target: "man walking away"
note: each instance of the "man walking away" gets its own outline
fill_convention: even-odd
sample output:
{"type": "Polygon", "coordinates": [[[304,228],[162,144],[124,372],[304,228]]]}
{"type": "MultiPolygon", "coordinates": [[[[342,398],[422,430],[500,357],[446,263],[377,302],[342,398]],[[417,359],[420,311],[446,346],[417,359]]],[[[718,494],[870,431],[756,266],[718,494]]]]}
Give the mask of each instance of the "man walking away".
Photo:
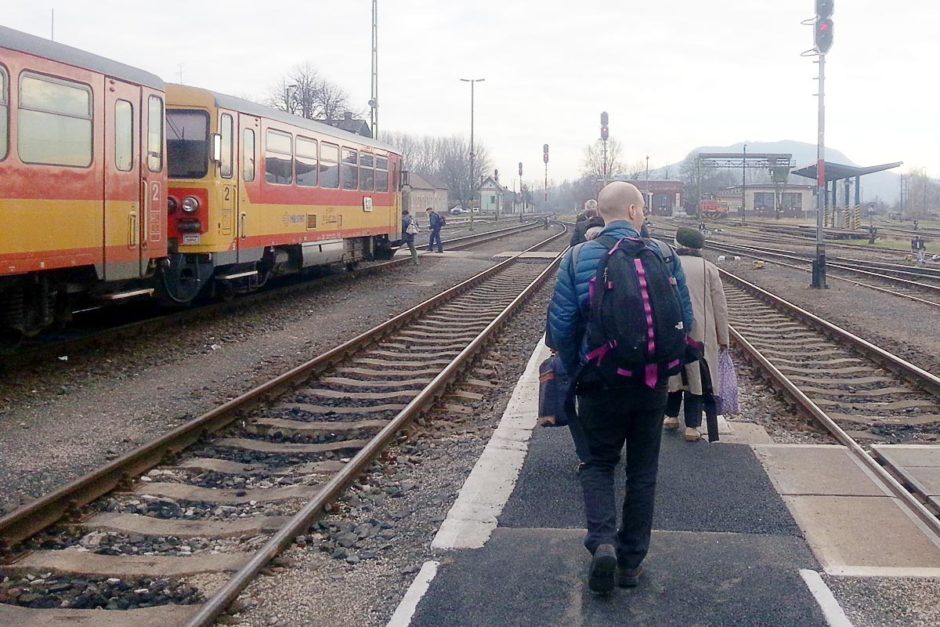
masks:
{"type": "Polygon", "coordinates": [[[659,362],[662,353],[682,354],[686,330],[692,327],[692,310],[682,268],[669,245],[638,236],[643,223],[643,197],[636,187],[624,182],[612,182],[598,196],[599,212],[607,225],[598,238],[571,249],[561,263],[548,317],[551,337],[568,372],[577,373],[577,411],[590,454],[580,475],[588,530],[583,544],[593,555],[587,581],[591,592],[609,594],[617,583],[624,588],[637,585],[650,540],[663,416],[666,403],[668,376],[680,366],[677,358],[659,362]],[[626,442],[626,492],[619,531],[615,501],[614,472],[626,442]],[[632,342],[609,341],[597,346],[599,328],[625,338],[638,329],[642,331],[632,342]],[[627,358],[643,354],[648,361],[633,366],[627,358]],[[630,281],[618,280],[631,271],[630,281]]]}
{"type": "Polygon", "coordinates": [[[402,241],[407,245],[411,255],[413,265],[418,265],[418,256],[415,244],[415,235],[420,232],[415,218],[411,216],[408,209],[403,209],[402,214],[402,241]]]}
{"type": "Polygon", "coordinates": [[[598,214],[597,205],[597,201],[590,199],[585,204],[585,209],[583,213],[584,219],[576,222],[569,244],[572,248],[580,243],[586,242],[585,234],[588,229],[597,226],[604,227],[604,220],[598,214]]]}
{"type": "MultiPolygon", "coordinates": [[[[729,337],[726,299],[720,275],[716,266],[702,257],[701,251],[706,239],[699,231],[685,227],[679,227],[675,237],[680,262],[685,275],[693,308],[694,322],[689,335],[693,340],[704,345],[703,357],[710,372],[717,376],[718,370],[719,352],[728,349],[729,337]]],[[[706,391],[699,362],[695,361],[684,365],[684,372],[673,376],[669,381],[669,394],[664,425],[668,429],[678,429],[680,404],[683,408],[685,426],[684,437],[686,441],[698,441],[701,437],[700,429],[706,391]]]]}
{"type": "Polygon", "coordinates": [[[436,242],[438,254],[443,252],[441,236],[441,230],[445,223],[445,219],[435,211],[432,207],[428,207],[426,211],[428,216],[430,233],[428,251],[433,251],[436,242]]]}

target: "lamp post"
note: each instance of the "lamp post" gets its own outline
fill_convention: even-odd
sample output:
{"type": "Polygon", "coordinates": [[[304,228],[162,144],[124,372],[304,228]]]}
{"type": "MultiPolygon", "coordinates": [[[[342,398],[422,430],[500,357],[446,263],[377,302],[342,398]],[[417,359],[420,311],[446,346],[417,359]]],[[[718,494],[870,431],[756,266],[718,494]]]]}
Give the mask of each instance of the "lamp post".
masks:
{"type": "Polygon", "coordinates": [[[470,223],[469,230],[474,231],[474,220],[473,203],[475,195],[474,180],[474,160],[475,156],[474,149],[474,87],[476,82],[483,82],[486,78],[472,79],[461,78],[460,81],[470,83],[471,91],[471,106],[470,129],[470,150],[469,154],[470,162],[470,170],[469,174],[470,190],[469,208],[470,212],[470,223]]]}
{"type": "Polygon", "coordinates": [[[744,144],[743,148],[742,171],[742,202],[741,213],[742,225],[746,223],[746,170],[747,148],[747,144],[744,144]]]}
{"type": "Polygon", "coordinates": [[[645,177],[646,197],[647,210],[651,215],[652,211],[652,196],[650,192],[649,177],[649,157],[647,154],[646,158],[646,170],[645,177]]]}

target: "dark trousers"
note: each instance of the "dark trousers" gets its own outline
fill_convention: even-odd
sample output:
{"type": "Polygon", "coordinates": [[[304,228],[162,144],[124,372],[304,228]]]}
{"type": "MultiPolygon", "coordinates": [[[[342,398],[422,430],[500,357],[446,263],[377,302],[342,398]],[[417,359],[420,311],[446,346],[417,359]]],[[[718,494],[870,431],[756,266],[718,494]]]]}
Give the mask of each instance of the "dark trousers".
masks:
{"type": "Polygon", "coordinates": [[[441,233],[440,229],[435,230],[431,229],[428,247],[429,252],[433,250],[435,246],[435,241],[437,248],[438,252],[443,252],[442,242],[441,237],[441,233]]]}
{"type": "Polygon", "coordinates": [[[602,390],[579,396],[579,415],[590,456],[579,476],[584,497],[587,531],[584,544],[592,554],[600,544],[613,544],[616,548],[619,565],[624,568],[636,568],[648,553],[651,532],[663,415],[666,403],[667,391],[664,383],[652,391],[641,384],[629,388],[602,390]],[[621,523],[618,531],[614,481],[614,471],[626,441],[626,494],[622,506],[621,523]]]}
{"type": "Polygon", "coordinates": [[[577,457],[581,463],[586,463],[590,455],[586,438],[581,422],[577,415],[569,416],[569,422],[568,426],[572,437],[577,457]]]}
{"type": "Polygon", "coordinates": [[[681,405],[683,409],[685,425],[691,428],[700,428],[702,421],[702,414],[704,407],[704,397],[701,395],[696,395],[689,392],[681,391],[671,392],[668,395],[667,405],[665,415],[672,417],[678,417],[681,405]]]}

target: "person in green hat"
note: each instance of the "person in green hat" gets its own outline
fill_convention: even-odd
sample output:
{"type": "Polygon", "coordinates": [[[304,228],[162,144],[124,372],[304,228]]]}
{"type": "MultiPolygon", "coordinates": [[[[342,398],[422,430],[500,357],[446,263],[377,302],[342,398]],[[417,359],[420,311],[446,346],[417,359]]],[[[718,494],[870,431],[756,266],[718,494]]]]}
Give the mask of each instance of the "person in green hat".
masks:
{"type": "MultiPolygon", "coordinates": [[[[675,240],[677,251],[685,276],[693,307],[694,321],[690,335],[691,339],[704,345],[703,356],[711,371],[717,373],[720,351],[727,349],[729,342],[727,304],[719,272],[716,266],[701,255],[706,238],[700,231],[691,228],[681,227],[677,230],[675,240]]],[[[698,441],[701,437],[700,430],[704,406],[703,387],[700,364],[696,361],[685,365],[684,372],[673,376],[669,381],[669,392],[665,414],[664,427],[670,429],[679,429],[678,411],[683,408],[685,427],[683,435],[686,441],[698,441]]]]}

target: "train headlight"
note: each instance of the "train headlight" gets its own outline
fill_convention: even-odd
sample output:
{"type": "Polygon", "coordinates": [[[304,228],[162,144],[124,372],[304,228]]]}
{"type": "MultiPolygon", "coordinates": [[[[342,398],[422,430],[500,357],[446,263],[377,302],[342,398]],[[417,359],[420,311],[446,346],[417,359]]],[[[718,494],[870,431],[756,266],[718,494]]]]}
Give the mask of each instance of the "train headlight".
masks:
{"type": "Polygon", "coordinates": [[[195,213],[199,209],[200,205],[198,198],[194,196],[186,196],[182,202],[182,210],[186,213],[190,214],[195,213]]]}
{"type": "Polygon", "coordinates": [[[178,208],[178,202],[175,197],[169,196],[167,200],[167,204],[168,214],[174,213],[178,208]]]}

